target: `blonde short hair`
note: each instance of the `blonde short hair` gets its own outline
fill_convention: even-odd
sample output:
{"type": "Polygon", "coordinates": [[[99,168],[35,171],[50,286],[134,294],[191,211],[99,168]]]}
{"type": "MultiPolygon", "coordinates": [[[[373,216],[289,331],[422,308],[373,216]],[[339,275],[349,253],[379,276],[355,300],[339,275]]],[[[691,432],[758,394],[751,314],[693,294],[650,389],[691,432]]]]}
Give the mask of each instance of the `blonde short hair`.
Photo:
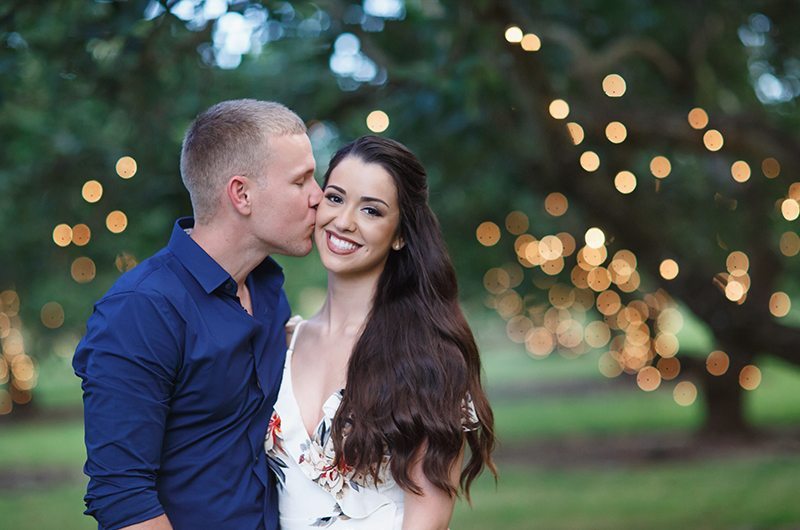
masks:
{"type": "Polygon", "coordinates": [[[262,178],[266,172],[269,157],[275,154],[270,152],[269,137],[306,133],[306,127],[302,120],[292,111],[279,103],[249,99],[240,99],[220,102],[199,115],[190,126],[183,140],[180,164],[181,178],[190,195],[196,223],[205,224],[213,218],[217,209],[220,189],[231,176],[240,175],[255,179],[262,178]]]}

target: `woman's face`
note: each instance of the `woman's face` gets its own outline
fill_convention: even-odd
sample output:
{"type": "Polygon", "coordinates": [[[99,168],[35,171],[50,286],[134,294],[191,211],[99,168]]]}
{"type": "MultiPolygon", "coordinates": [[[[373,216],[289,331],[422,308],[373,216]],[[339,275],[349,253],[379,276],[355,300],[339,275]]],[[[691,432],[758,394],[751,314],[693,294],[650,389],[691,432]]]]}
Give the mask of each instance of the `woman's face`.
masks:
{"type": "Polygon", "coordinates": [[[366,163],[354,156],[348,156],[337,165],[330,175],[317,211],[317,220],[315,232],[315,241],[323,264],[328,271],[349,275],[380,273],[394,244],[402,244],[398,232],[400,216],[396,187],[390,174],[378,164],[366,163]]]}

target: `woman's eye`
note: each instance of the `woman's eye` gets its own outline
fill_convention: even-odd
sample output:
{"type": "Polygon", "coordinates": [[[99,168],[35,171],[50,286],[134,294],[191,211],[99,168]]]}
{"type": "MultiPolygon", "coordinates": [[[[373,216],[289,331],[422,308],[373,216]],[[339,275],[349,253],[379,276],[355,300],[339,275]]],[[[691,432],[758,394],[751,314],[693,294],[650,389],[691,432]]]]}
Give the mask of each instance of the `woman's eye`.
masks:
{"type": "Polygon", "coordinates": [[[343,203],[341,197],[335,194],[328,194],[327,196],[326,194],[326,199],[330,202],[335,204],[339,204],[343,203]]]}
{"type": "Polygon", "coordinates": [[[372,207],[365,207],[363,211],[369,215],[372,216],[381,216],[381,212],[377,209],[372,207]]]}

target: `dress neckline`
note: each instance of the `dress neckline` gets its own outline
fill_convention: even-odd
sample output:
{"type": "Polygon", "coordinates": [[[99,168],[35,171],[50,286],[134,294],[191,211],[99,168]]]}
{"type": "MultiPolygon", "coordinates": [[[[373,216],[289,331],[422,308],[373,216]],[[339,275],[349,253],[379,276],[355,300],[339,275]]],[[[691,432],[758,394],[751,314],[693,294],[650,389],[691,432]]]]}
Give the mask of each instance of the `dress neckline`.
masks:
{"type": "Polygon", "coordinates": [[[327,419],[332,421],[340,402],[344,389],[340,389],[333,392],[323,403],[320,410],[322,414],[318,422],[314,426],[314,430],[310,433],[308,432],[301,408],[294,392],[294,386],[292,364],[292,360],[296,342],[301,326],[307,322],[306,320],[301,320],[296,325],[291,338],[286,357],[286,373],[283,380],[288,381],[289,389],[289,398],[295,408],[302,427],[302,431],[307,441],[313,440],[314,434],[327,419]]]}

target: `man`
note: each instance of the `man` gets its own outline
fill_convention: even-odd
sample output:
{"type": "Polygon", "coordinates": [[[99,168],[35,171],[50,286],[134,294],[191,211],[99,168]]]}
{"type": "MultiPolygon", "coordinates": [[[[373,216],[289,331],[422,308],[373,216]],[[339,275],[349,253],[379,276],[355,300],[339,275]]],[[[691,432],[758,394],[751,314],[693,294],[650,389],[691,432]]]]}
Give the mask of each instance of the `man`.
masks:
{"type": "Polygon", "coordinates": [[[286,348],[284,326],[290,314],[280,267],[268,256],[274,253],[298,256],[309,254],[316,210],[322,194],[314,178],[315,163],[304,124],[294,113],[279,104],[252,100],[220,102],[199,116],[185,135],[181,156],[181,176],[191,198],[195,218],[178,219],[167,247],[122,276],[96,305],[72,362],[84,392],[88,487],[86,513],[95,517],[103,530],[277,529],[277,494],[263,456],[263,441],[280,383],[286,348]]]}

